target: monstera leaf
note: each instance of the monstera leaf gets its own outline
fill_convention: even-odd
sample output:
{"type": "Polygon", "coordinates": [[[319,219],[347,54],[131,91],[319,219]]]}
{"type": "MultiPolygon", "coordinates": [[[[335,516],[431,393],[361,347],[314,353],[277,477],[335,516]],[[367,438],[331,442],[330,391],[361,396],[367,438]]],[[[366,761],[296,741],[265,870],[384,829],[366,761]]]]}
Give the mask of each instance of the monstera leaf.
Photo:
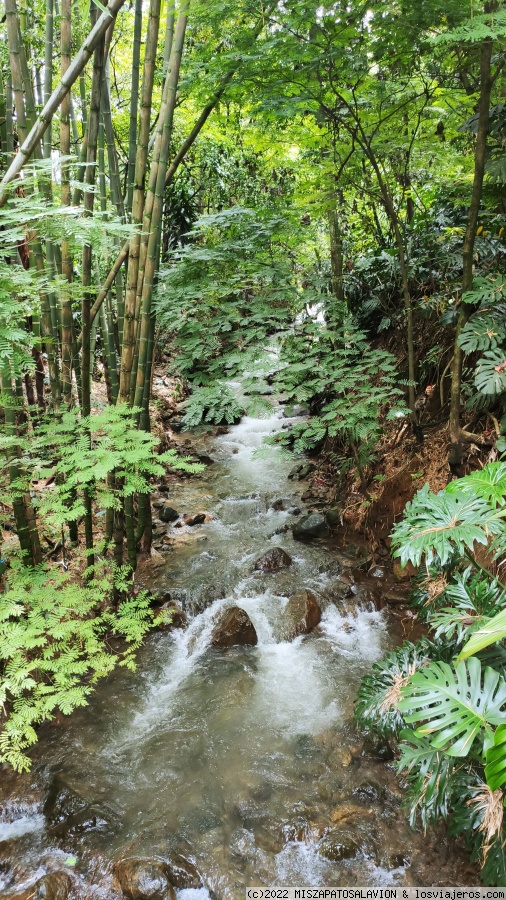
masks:
{"type": "Polygon", "coordinates": [[[490,538],[500,535],[504,530],[500,512],[493,509],[487,501],[475,493],[466,496],[461,492],[452,493],[446,489],[434,495],[426,484],[406,507],[403,519],[394,528],[392,539],[395,555],[399,557],[402,566],[409,560],[417,567],[424,557],[429,566],[433,560],[438,559],[441,565],[445,565],[456,551],[463,556],[468,551],[472,551],[476,542],[487,546],[490,538]]]}
{"type": "Polygon", "coordinates": [[[486,351],[477,366],[475,376],[475,387],[482,393],[488,395],[495,395],[506,391],[506,351],[498,349],[486,351]]]}
{"type": "Polygon", "coordinates": [[[488,748],[486,755],[485,777],[489,788],[493,791],[506,785],[506,725],[501,725],[496,730],[494,736],[494,745],[488,748]]]}
{"type": "Polygon", "coordinates": [[[451,757],[467,756],[476,738],[485,730],[490,736],[491,730],[489,726],[503,724],[506,714],[506,681],[493,669],[488,666],[482,674],[481,663],[475,656],[468,661],[461,662],[455,667],[443,662],[433,662],[426,667],[417,671],[402,690],[403,700],[397,705],[409,724],[419,723],[415,733],[421,736],[427,736],[432,747],[438,750],[443,750],[451,757]]]}
{"type": "Polygon", "coordinates": [[[477,313],[469,321],[461,331],[458,340],[460,346],[466,354],[479,350],[487,350],[494,349],[499,345],[503,344],[505,339],[505,333],[499,321],[494,316],[477,313]]]}
{"type": "Polygon", "coordinates": [[[495,616],[487,620],[472,636],[463,648],[458,658],[459,660],[463,660],[479,652],[494,643],[506,639],[506,609],[504,609],[495,616]]]}

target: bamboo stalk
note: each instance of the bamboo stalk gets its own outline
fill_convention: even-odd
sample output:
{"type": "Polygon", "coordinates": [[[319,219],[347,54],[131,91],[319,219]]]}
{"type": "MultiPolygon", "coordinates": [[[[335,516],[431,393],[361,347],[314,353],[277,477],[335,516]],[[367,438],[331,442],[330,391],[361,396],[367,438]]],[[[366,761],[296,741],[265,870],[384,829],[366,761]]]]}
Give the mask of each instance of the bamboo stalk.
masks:
{"type": "MultiPolygon", "coordinates": [[[[160,15],[160,0],[150,0],[149,18],[148,22],[141,98],[140,127],[135,166],[135,172],[132,207],[132,222],[136,226],[140,226],[143,214],[145,195],[144,190],[146,175],[152,99],[160,15]]],[[[130,402],[130,382],[136,339],[136,330],[135,311],[141,235],[137,227],[130,239],[125,300],[121,361],[119,402],[130,402]]]]}
{"type": "Polygon", "coordinates": [[[174,38],[168,77],[168,91],[167,108],[162,132],[159,137],[160,147],[150,229],[147,247],[146,263],[142,288],[142,314],[139,339],[139,356],[134,401],[134,406],[142,406],[144,390],[144,381],[147,357],[153,289],[159,258],[165,184],[177,91],[181,61],[188,18],[189,0],[185,1],[180,10],[174,38]]]}
{"type": "Polygon", "coordinates": [[[132,209],[137,143],[137,125],[139,101],[140,60],[142,29],[142,0],[135,0],[133,47],[131,91],[131,100],[129,126],[129,138],[127,172],[126,211],[131,215],[132,209]]]}
{"type": "MultiPolygon", "coordinates": [[[[73,280],[73,263],[70,251],[70,246],[68,240],[62,240],[62,271],[63,281],[61,301],[62,343],[62,387],[63,399],[66,405],[70,407],[72,400],[72,350],[73,324],[71,290],[70,286],[73,280]]],[[[63,99],[61,104],[60,127],[60,153],[62,158],[61,169],[61,202],[64,207],[71,205],[70,166],[69,160],[70,152],[70,108],[71,96],[70,91],[63,99]]],[[[61,73],[63,78],[70,66],[71,44],[71,17],[72,11],[71,0],[62,0],[61,11],[61,73]]]]}
{"type": "MultiPolygon", "coordinates": [[[[9,194],[9,185],[17,176],[33,153],[36,146],[50,125],[54,114],[89,60],[99,42],[110,25],[115,19],[125,0],[110,0],[109,6],[101,15],[69,66],[64,76],[39,115],[33,127],[27,136],[0,183],[0,208],[6,204],[9,194]]],[[[15,4],[15,0],[5,0],[6,6],[15,4]]]]}
{"type": "MultiPolygon", "coordinates": [[[[29,492],[22,488],[23,472],[19,460],[21,453],[21,449],[11,448],[6,453],[9,464],[9,478],[11,485],[13,510],[24,564],[30,566],[41,562],[42,556],[39,538],[29,492]]],[[[12,436],[17,436],[16,415],[16,399],[12,387],[12,377],[8,363],[5,363],[2,372],[1,383],[2,393],[5,398],[4,412],[6,433],[12,436]]]]}

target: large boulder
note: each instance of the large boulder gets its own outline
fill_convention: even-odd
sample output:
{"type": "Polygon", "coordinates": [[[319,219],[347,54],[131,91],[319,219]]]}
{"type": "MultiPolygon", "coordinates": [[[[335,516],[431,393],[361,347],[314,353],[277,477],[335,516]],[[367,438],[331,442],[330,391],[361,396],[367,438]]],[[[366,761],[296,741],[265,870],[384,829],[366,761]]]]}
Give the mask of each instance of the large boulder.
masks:
{"type": "Polygon", "coordinates": [[[72,881],[68,873],[61,871],[56,871],[47,874],[38,880],[34,888],[32,896],[35,900],[67,900],[72,886],[72,881]]]}
{"type": "Polygon", "coordinates": [[[129,900],[175,900],[176,896],[174,888],[170,881],[167,868],[167,862],[159,857],[128,857],[115,862],[113,869],[114,874],[124,895],[129,900]]]}
{"type": "Polygon", "coordinates": [[[229,608],[224,611],[214,628],[211,637],[211,646],[215,648],[228,648],[236,645],[249,646],[253,646],[257,644],[258,640],[257,634],[252,622],[246,612],[238,607],[234,606],[229,608]]]}
{"type": "Polygon", "coordinates": [[[168,503],[164,501],[164,503],[160,510],[159,515],[160,520],[165,523],[170,523],[177,520],[180,514],[168,503]]]}
{"type": "Polygon", "coordinates": [[[274,547],[262,555],[256,562],[254,566],[254,571],[269,572],[275,572],[288,567],[291,565],[292,560],[288,553],[279,547],[274,547]]]}
{"type": "Polygon", "coordinates": [[[292,533],[294,538],[300,540],[312,539],[318,537],[325,536],[330,532],[325,518],[322,514],[314,512],[304,517],[294,524],[292,528],[292,533]]]}
{"type": "Polygon", "coordinates": [[[281,619],[281,633],[285,640],[290,640],[300,635],[309,633],[321,622],[321,608],[315,594],[310,590],[305,589],[299,591],[290,598],[283,611],[281,619]]]}

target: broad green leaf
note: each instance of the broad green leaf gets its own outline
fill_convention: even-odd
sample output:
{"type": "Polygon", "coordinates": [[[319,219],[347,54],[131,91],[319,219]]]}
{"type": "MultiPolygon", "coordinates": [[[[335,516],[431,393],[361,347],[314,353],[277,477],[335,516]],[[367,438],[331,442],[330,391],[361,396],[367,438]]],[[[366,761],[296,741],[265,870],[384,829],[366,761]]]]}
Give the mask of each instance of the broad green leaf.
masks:
{"type": "Polygon", "coordinates": [[[458,658],[459,661],[472,656],[494,643],[506,639],[506,609],[504,609],[495,616],[491,618],[475,632],[463,648],[458,658]]]}
{"type": "Polygon", "coordinates": [[[500,725],[496,730],[494,736],[494,744],[487,750],[486,757],[485,776],[488,785],[492,792],[506,784],[506,725],[500,725]]]}
{"type": "Polygon", "coordinates": [[[422,736],[428,736],[432,747],[444,751],[450,756],[467,756],[475,740],[487,726],[503,724],[506,714],[506,681],[493,669],[488,666],[482,674],[481,663],[475,656],[468,661],[460,662],[455,668],[444,662],[434,662],[416,672],[402,691],[402,699],[398,706],[408,723],[419,723],[416,732],[422,736]]]}
{"type": "Polygon", "coordinates": [[[506,498],[506,462],[495,462],[487,465],[482,468],[472,472],[468,475],[449,483],[445,490],[446,493],[456,494],[460,493],[467,496],[476,495],[487,501],[493,501],[494,505],[503,506],[506,498]]]}
{"type": "Polygon", "coordinates": [[[506,351],[501,349],[488,350],[479,361],[475,373],[475,387],[482,393],[488,395],[494,395],[503,393],[506,389],[506,351]]]}

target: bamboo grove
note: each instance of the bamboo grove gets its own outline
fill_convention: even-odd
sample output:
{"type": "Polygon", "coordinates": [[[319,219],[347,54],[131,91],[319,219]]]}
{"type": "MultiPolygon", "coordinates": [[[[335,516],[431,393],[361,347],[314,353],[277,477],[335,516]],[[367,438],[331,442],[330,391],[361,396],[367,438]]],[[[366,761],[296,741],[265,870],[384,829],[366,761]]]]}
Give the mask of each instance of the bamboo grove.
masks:
{"type": "MultiPolygon", "coordinates": [[[[40,286],[39,296],[23,316],[22,288],[13,294],[15,327],[26,332],[21,342],[35,364],[34,376],[16,360],[16,338],[7,344],[2,362],[2,391],[6,428],[12,442],[7,450],[14,516],[25,563],[31,565],[42,560],[41,542],[26,469],[16,439],[38,430],[42,415],[59,422],[65,410],[77,412],[80,438],[90,429],[91,385],[97,339],[101,349],[109,405],[132,410],[132,420],[139,431],[150,434],[149,407],[156,326],[151,303],[159,265],[165,192],[241,63],[241,42],[259,36],[265,20],[253,9],[238,36],[238,45],[205,83],[200,109],[178,148],[174,143],[174,121],[191,3],[162,4],[160,0],[150,0],[149,6],[138,0],[126,16],[133,29],[127,140],[120,148],[113,123],[111,88],[111,55],[115,46],[115,28],[124,0],[111,0],[107,8],[93,4],[86,11],[72,0],[48,0],[45,7],[44,56],[40,59],[34,35],[40,26],[33,11],[7,0],[5,7],[6,43],[0,106],[2,154],[5,168],[0,196],[6,223],[14,221],[24,234],[13,241],[7,226],[3,229],[14,283],[23,268],[34,275],[29,284],[40,286]],[[45,223],[56,214],[58,203],[70,222],[79,221],[86,234],[79,247],[67,228],[61,236],[40,233],[45,228],[29,220],[36,207],[45,223]],[[44,378],[49,379],[50,400],[44,394],[44,378]]],[[[138,543],[150,544],[150,507],[147,493],[125,492],[124,476],[114,470],[107,473],[108,488],[120,501],[107,510],[105,543],[114,542],[115,564],[122,566],[125,537],[130,569],[135,570],[138,543]]],[[[88,567],[94,563],[93,502],[95,487],[92,480],[82,491],[84,535],[88,567]]],[[[63,524],[74,544],[78,539],[78,519],[71,513],[63,524]]],[[[66,503],[70,511],[75,494],[66,503]]]]}

